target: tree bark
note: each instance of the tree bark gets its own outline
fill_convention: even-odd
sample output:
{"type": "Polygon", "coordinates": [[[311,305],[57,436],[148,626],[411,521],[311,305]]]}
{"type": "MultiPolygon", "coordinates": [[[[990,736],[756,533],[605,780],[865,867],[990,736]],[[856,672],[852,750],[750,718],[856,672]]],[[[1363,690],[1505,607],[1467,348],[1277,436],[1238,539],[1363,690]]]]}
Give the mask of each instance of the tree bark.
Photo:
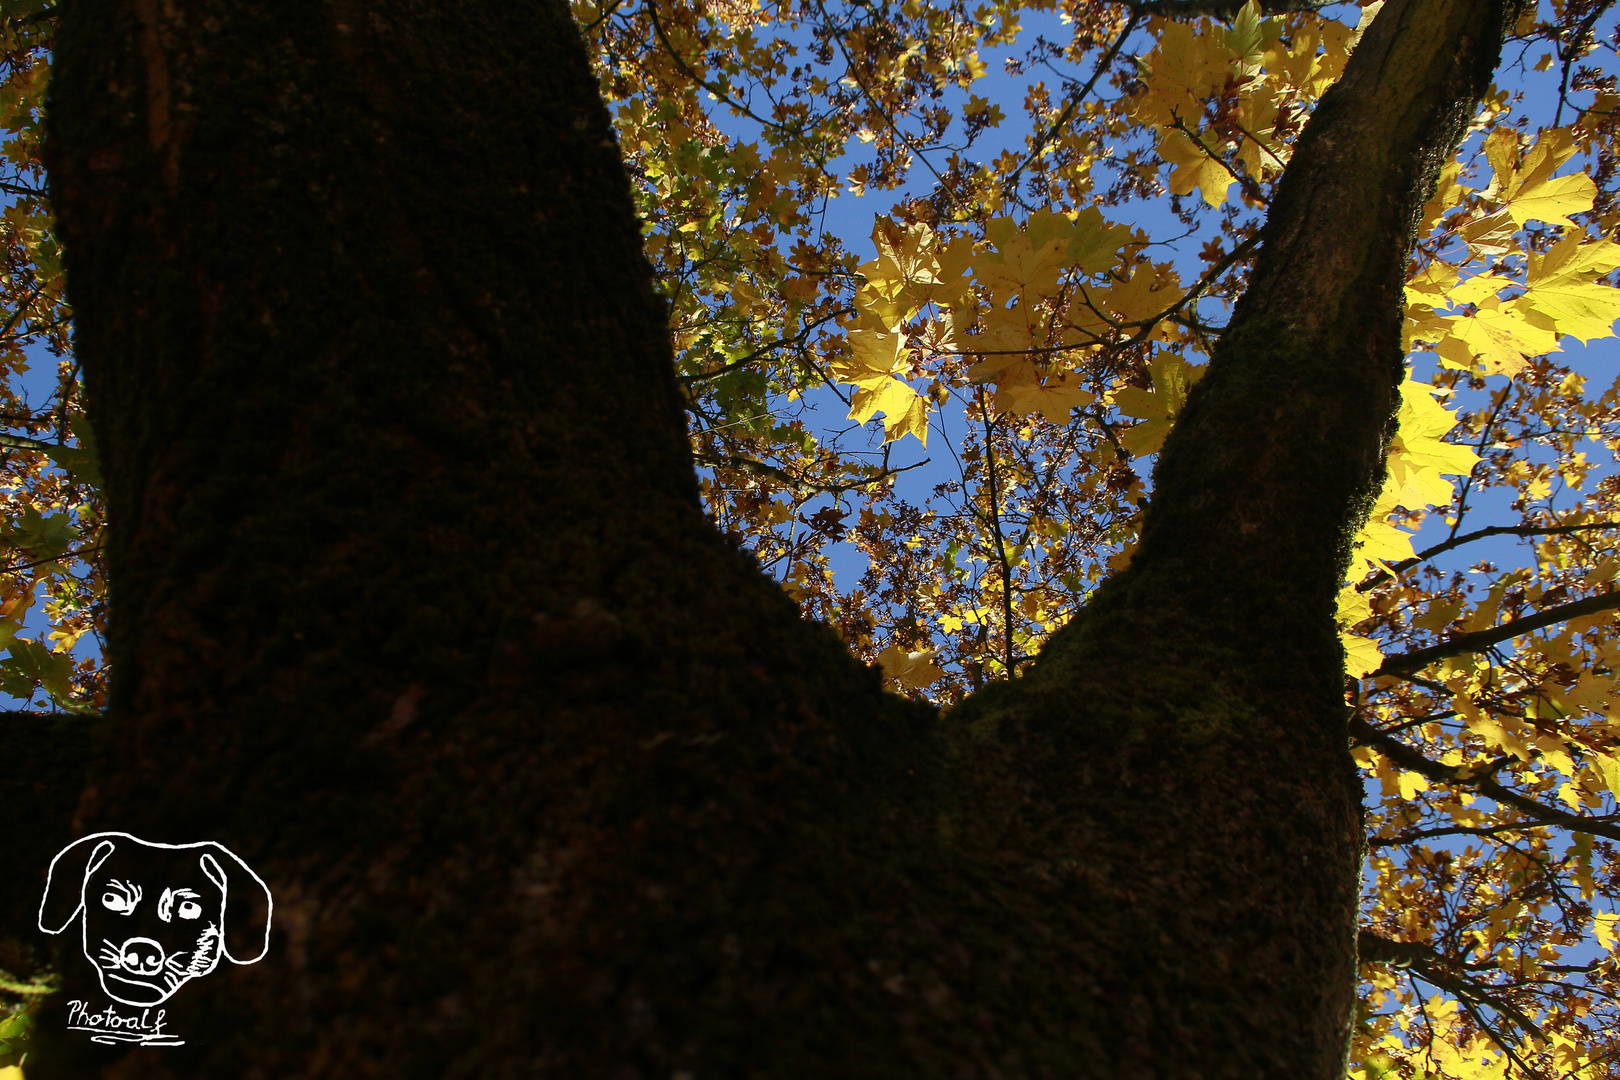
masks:
{"type": "Polygon", "coordinates": [[[6,865],[0,877],[0,979],[14,979],[25,983],[46,972],[49,955],[48,942],[36,929],[36,917],[46,880],[46,870],[56,852],[72,840],[73,814],[91,756],[92,723],[84,716],[0,713],[0,808],[4,808],[6,865]]]}
{"type": "Polygon", "coordinates": [[[110,721],[78,814],[80,830],[226,844],[266,879],[276,900],[272,949],[261,963],[217,971],[170,1002],[184,1048],[128,1050],[72,1041],[62,1031],[67,999],[93,997],[89,966],[63,950],[67,989],[43,1015],[29,1080],[90,1076],[864,1077],[1340,1077],[1354,1001],[1360,788],[1349,758],[1333,604],[1350,537],[1377,485],[1400,372],[1400,293],[1414,215],[1494,67],[1507,9],[1497,0],[1390,0],[1306,131],[1274,201],[1253,285],[1162,455],[1140,552],[1020,680],[991,688],[946,716],[896,698],[703,520],[667,340],[610,126],[564,5],[550,0],[63,0],[49,111],[51,183],[108,499],[110,721]]]}

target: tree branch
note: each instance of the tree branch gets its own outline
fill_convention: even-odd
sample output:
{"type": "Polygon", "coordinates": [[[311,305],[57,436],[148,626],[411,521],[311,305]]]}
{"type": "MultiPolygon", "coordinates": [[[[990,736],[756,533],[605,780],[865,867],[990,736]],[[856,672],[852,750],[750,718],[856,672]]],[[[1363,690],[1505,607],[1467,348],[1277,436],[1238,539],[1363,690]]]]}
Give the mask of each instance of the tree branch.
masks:
{"type": "Polygon", "coordinates": [[[42,199],[47,197],[47,192],[23,185],[6,182],[0,182],[0,192],[21,197],[36,198],[42,199]]]}
{"type": "MultiPolygon", "coordinates": [[[[1248,1],[1228,0],[1144,0],[1127,5],[1133,13],[1175,19],[1186,19],[1208,16],[1231,22],[1248,1]]],[[[1324,0],[1264,0],[1260,5],[1261,14],[1268,15],[1298,12],[1316,12],[1326,5],[1324,0]]]]}
{"type": "Polygon", "coordinates": [[[656,36],[679,70],[696,84],[715,96],[717,100],[766,128],[784,131],[802,138],[801,132],[759,116],[747,105],[730,96],[724,89],[704,79],[692,68],[670,40],[657,14],[655,0],[651,0],[644,8],[654,29],[656,36]]]}
{"type": "Polygon", "coordinates": [[[1188,127],[1181,117],[1172,110],[1173,126],[1185,135],[1207,156],[1222,166],[1233,178],[1249,198],[1261,206],[1269,206],[1269,201],[1254,178],[1238,171],[1222,156],[1207,146],[1197,132],[1188,127]]]}
{"type": "MultiPolygon", "coordinates": [[[[36,283],[27,298],[22,301],[0,329],[0,339],[8,336],[17,324],[24,316],[29,305],[39,296],[43,289],[43,284],[36,283]]],[[[4,190],[4,185],[0,185],[0,190],[4,190]]]]}
{"type": "Polygon", "coordinates": [[[879,484],[893,476],[927,464],[932,460],[927,458],[914,464],[896,468],[885,468],[874,476],[844,483],[820,483],[796,476],[782,468],[738,455],[711,455],[697,452],[693,454],[696,460],[713,468],[728,469],[769,477],[798,490],[824,494],[838,494],[879,484]]]}
{"type": "Polygon", "coordinates": [[[1517,821],[1494,826],[1454,826],[1404,832],[1390,837],[1369,837],[1367,843],[1369,848],[1380,848],[1399,847],[1426,839],[1453,836],[1468,836],[1494,838],[1506,832],[1524,833],[1530,829],[1541,827],[1536,823],[1517,821]]]}
{"type": "Polygon", "coordinates": [[[1510,759],[1481,766],[1451,766],[1433,761],[1393,736],[1379,730],[1363,718],[1355,716],[1350,719],[1350,733],[1358,742],[1375,748],[1402,768],[1447,785],[1470,788],[1502,804],[1512,806],[1539,824],[1620,840],[1620,826],[1611,819],[1600,819],[1570,813],[1544,804],[1513,791],[1494,779],[1492,774],[1510,759]]]}
{"type": "Polygon", "coordinates": [[[985,398],[983,385],[976,390],[985,436],[985,455],[991,510],[991,522],[1002,574],[1002,603],[1004,619],[1004,659],[1007,675],[1010,679],[1015,672],[1013,652],[1012,626],[1011,567],[1001,523],[1000,499],[993,441],[993,425],[985,398]]]}
{"type": "Polygon", "coordinates": [[[853,308],[843,308],[805,324],[795,336],[763,344],[753,351],[718,368],[689,375],[678,376],[678,382],[689,386],[695,383],[719,377],[741,368],[777,349],[788,346],[803,346],[810,333],[826,323],[853,312],[853,308]]]}
{"type": "Polygon", "coordinates": [[[1413,971],[1426,981],[1451,993],[1463,1001],[1481,1004],[1507,1017],[1524,1030],[1539,1037],[1544,1037],[1542,1030],[1521,1010],[1501,997],[1498,989],[1464,976],[1456,970],[1454,961],[1424,943],[1393,941],[1362,928],[1358,934],[1358,954],[1362,962],[1386,963],[1413,971]]]}
{"type": "MultiPolygon", "coordinates": [[[[1454,536],[1407,559],[1394,563],[1391,568],[1398,574],[1435,556],[1480,539],[1503,535],[1527,536],[1550,535],[1565,535],[1593,529],[1620,528],[1620,520],[1555,526],[1491,526],[1458,536],[1454,536]]],[[[1358,592],[1365,592],[1393,578],[1386,570],[1380,570],[1356,586],[1358,592]]]]}
{"type": "Polygon", "coordinates": [[[1075,111],[1117,57],[1126,40],[1138,24],[1144,13],[1134,8],[1126,23],[1106,53],[1099,61],[1090,79],[1074,93],[1070,94],[1062,111],[1033,142],[1029,153],[1002,183],[1003,193],[1010,190],[1015,192],[1019,177],[1026,167],[1036,160],[1054,136],[1072,117],[1075,111]]]}
{"type": "Polygon", "coordinates": [[[1567,620],[1614,609],[1620,607],[1620,590],[1562,605],[1484,630],[1463,634],[1430,647],[1388,657],[1380,668],[1371,673],[1371,677],[1409,674],[1448,657],[1481,651],[1503,641],[1567,620]]]}
{"type": "Polygon", "coordinates": [[[49,454],[56,450],[68,449],[59,444],[24,436],[18,436],[4,433],[0,433],[0,447],[29,450],[49,454]]]}

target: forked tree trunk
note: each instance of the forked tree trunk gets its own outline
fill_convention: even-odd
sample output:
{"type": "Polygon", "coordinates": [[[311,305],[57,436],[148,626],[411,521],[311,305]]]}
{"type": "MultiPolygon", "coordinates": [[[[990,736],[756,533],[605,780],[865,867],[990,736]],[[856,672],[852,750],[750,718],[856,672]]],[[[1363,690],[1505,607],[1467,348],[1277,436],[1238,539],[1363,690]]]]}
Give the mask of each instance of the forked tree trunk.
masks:
{"type": "Polygon", "coordinates": [[[898,700],[706,524],[698,502],[667,338],[607,117],[564,4],[542,0],[63,0],[50,107],[50,164],[89,399],[108,483],[113,701],[78,829],[225,843],[266,879],[276,900],[270,956],[188,985],[169,1004],[184,1048],[108,1049],[63,1035],[67,999],[97,997],[88,964],[64,950],[68,989],[44,1015],[29,1080],[92,1076],[711,1078],[1133,1077],[1337,1080],[1351,1023],[1360,828],[1332,609],[1350,535],[1376,485],[1399,377],[1402,270],[1415,214],[1495,63],[1506,12],[1501,0],[1388,0],[1337,89],[1322,100],[1276,196],[1254,283],[1163,454],[1140,553],[1022,679],[992,688],[946,716],[898,700]]]}

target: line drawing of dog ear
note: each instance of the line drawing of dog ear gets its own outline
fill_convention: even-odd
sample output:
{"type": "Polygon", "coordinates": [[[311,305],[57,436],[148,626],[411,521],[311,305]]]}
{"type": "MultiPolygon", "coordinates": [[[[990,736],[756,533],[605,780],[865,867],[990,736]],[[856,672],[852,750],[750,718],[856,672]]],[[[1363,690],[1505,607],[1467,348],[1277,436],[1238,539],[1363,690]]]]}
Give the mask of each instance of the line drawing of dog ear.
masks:
{"type": "Polygon", "coordinates": [[[41,931],[54,935],[63,932],[80,916],[84,906],[85,885],[91,875],[112,854],[116,847],[113,837],[135,839],[123,833],[98,833],[86,836],[60,851],[52,861],[48,873],[46,887],[39,911],[38,926],[41,931]]]}
{"type": "Polygon", "coordinates": [[[266,883],[234,853],[218,843],[209,842],[199,845],[224,857],[223,861],[206,851],[199,857],[202,870],[221,890],[224,896],[220,942],[222,954],[234,964],[243,965],[255,963],[264,957],[269,949],[273,899],[266,883]],[[258,952],[244,959],[246,951],[256,945],[258,952]],[[258,917],[262,902],[262,922],[258,917]],[[232,946],[233,937],[237,947],[232,946]]]}

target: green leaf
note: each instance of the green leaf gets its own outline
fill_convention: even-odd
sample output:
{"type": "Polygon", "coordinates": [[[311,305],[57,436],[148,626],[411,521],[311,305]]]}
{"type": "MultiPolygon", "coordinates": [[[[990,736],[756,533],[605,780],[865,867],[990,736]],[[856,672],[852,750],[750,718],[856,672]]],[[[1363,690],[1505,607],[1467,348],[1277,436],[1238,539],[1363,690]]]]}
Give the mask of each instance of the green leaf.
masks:
{"type": "Polygon", "coordinates": [[[72,524],[70,515],[62,511],[43,518],[35,506],[28,506],[20,519],[0,527],[0,536],[36,558],[48,560],[60,557],[80,534],[80,530],[72,524]]]}
{"type": "Polygon", "coordinates": [[[1275,37],[1274,20],[1262,19],[1258,4],[1251,0],[1240,11],[1230,27],[1224,31],[1225,44],[1241,59],[1258,58],[1271,38],[1275,37]]]}
{"type": "Polygon", "coordinates": [[[68,711],[86,713],[94,711],[92,706],[76,700],[71,693],[70,681],[74,668],[74,660],[70,654],[53,652],[39,642],[25,639],[16,639],[10,645],[8,658],[0,662],[0,689],[15,697],[26,698],[32,694],[35,685],[43,687],[57,705],[68,711]]]}
{"type": "Polygon", "coordinates": [[[76,447],[60,446],[52,448],[47,452],[52,461],[71,474],[76,482],[87,484],[99,492],[104,484],[99,464],[99,457],[91,426],[83,417],[70,421],[70,429],[80,445],[76,447]]]}

